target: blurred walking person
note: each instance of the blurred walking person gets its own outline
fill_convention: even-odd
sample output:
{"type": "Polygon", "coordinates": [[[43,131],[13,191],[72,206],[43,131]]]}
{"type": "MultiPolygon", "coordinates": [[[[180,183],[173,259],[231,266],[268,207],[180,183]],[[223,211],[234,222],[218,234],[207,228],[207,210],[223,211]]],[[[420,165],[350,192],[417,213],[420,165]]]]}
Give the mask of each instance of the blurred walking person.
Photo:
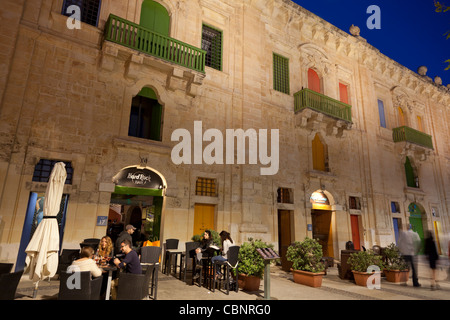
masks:
{"type": "Polygon", "coordinates": [[[439,285],[437,284],[436,277],[436,263],[439,258],[439,257],[434,239],[431,231],[427,231],[427,236],[425,240],[425,254],[428,258],[431,271],[431,289],[434,290],[439,288],[439,285]]]}
{"type": "Polygon", "coordinates": [[[416,256],[419,251],[421,243],[420,237],[417,233],[412,230],[412,226],[408,225],[408,231],[401,230],[399,234],[399,241],[398,246],[401,253],[403,257],[406,262],[410,267],[412,271],[412,278],[414,287],[420,287],[418,279],[418,273],[416,261],[416,256]]]}

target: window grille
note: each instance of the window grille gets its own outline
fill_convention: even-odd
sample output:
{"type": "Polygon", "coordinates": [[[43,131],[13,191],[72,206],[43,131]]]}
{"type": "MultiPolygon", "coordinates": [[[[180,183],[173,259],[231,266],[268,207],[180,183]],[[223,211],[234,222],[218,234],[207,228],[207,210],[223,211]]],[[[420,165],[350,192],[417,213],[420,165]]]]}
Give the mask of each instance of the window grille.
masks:
{"type": "MultiPolygon", "coordinates": [[[[56,162],[62,162],[58,160],[55,160],[41,159],[35,167],[33,175],[32,181],[39,182],[48,182],[52,170],[56,162]]],[[[66,179],[65,184],[72,184],[73,170],[71,163],[72,162],[66,162],[62,161],[65,165],[65,169],[67,174],[67,178],[66,179]]]]}
{"type": "Polygon", "coordinates": [[[218,70],[222,70],[222,32],[218,30],[212,28],[205,25],[203,25],[202,36],[202,49],[206,51],[205,64],[207,66],[218,70]]]}
{"type": "Polygon", "coordinates": [[[357,197],[350,196],[349,199],[349,208],[355,210],[361,210],[361,204],[360,199],[361,198],[357,197]]]}
{"type": "Polygon", "coordinates": [[[68,13],[67,10],[70,6],[74,5],[79,7],[81,11],[81,21],[85,23],[89,24],[93,26],[97,26],[100,13],[101,0],[64,0],[62,11],[63,15],[71,17],[74,13],[70,11],[70,9],[68,13]]]}
{"type": "Polygon", "coordinates": [[[215,179],[203,178],[198,178],[196,182],[196,189],[195,194],[201,196],[206,196],[215,197],[217,196],[217,192],[216,183],[215,179]]]}
{"type": "Polygon", "coordinates": [[[289,59],[283,57],[274,53],[273,56],[273,86],[274,90],[276,90],[286,94],[290,94],[289,81],[289,59]]]}
{"type": "Polygon", "coordinates": [[[293,203],[291,195],[291,189],[287,188],[278,188],[277,193],[277,202],[280,203],[293,203]]]}

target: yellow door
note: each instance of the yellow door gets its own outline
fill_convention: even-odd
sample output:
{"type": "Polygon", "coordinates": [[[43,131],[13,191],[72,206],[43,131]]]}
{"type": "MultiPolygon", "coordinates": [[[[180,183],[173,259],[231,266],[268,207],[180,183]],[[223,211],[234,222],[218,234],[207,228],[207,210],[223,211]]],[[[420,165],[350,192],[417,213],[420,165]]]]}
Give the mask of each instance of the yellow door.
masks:
{"type": "Polygon", "coordinates": [[[436,246],[437,248],[438,254],[442,254],[442,252],[440,242],[440,235],[442,231],[440,221],[434,221],[435,237],[436,246]]]}
{"type": "Polygon", "coordinates": [[[210,230],[214,229],[214,227],[215,205],[203,204],[196,204],[194,214],[194,226],[193,235],[202,235],[205,230],[210,230]]]}

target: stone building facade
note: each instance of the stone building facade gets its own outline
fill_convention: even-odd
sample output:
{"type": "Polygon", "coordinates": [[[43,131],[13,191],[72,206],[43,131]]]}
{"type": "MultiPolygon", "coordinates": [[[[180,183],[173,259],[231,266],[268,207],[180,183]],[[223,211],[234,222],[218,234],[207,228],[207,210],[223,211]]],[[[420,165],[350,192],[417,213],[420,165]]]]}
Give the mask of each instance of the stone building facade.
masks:
{"type": "MultiPolygon", "coordinates": [[[[79,2],[66,0],[6,1],[1,8],[0,49],[0,261],[20,262],[20,254],[30,237],[28,212],[36,211],[32,194],[42,195],[46,187],[44,162],[64,161],[70,169],[71,179],[66,185],[61,231],[62,248],[77,248],[84,238],[100,238],[108,232],[102,218],[111,217],[114,205],[118,206],[118,217],[124,224],[145,222],[149,218],[161,228],[155,236],[162,241],[169,238],[180,238],[181,245],[203,229],[229,230],[238,244],[251,237],[263,239],[283,251],[290,242],[313,236],[320,239],[328,256],[338,258],[347,241],[353,241],[357,248],[394,243],[397,232],[411,223],[434,232],[445,250],[445,236],[450,230],[450,199],[449,88],[428,77],[424,68],[415,73],[383,55],[352,30],[350,35],[288,0],[206,0],[188,1],[162,0],[86,1],[91,7],[81,7],[81,23],[71,19],[78,11],[68,7],[79,2]],[[155,173],[162,181],[157,187],[124,189],[115,177],[128,167],[155,173]],[[247,140],[246,157],[240,161],[238,140],[231,155],[225,152],[226,131],[243,129],[251,138],[247,140]],[[173,135],[178,128],[187,130],[192,138],[191,162],[174,163],[173,157],[182,139],[173,135]],[[209,164],[195,152],[213,146],[205,132],[223,134],[223,149],[215,148],[216,163],[209,164]],[[275,153],[278,146],[279,161],[277,174],[261,174],[261,168],[270,167],[261,157],[261,150],[275,153]],[[267,150],[258,144],[256,162],[249,146],[261,140],[263,129],[268,131],[267,150]]],[[[189,156],[185,148],[179,156],[189,156]]]]}

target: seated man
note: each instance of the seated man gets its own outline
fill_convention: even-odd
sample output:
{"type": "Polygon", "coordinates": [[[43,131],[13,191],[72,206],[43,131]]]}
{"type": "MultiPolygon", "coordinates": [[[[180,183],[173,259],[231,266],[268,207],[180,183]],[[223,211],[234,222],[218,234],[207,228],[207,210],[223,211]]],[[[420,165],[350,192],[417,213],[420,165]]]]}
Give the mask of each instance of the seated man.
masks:
{"type": "Polygon", "coordinates": [[[120,247],[125,256],[122,260],[117,259],[119,258],[114,259],[114,264],[119,268],[125,268],[125,272],[130,273],[138,274],[142,274],[142,270],[139,257],[137,253],[131,248],[131,243],[128,239],[124,239],[121,244],[120,247]]]}

